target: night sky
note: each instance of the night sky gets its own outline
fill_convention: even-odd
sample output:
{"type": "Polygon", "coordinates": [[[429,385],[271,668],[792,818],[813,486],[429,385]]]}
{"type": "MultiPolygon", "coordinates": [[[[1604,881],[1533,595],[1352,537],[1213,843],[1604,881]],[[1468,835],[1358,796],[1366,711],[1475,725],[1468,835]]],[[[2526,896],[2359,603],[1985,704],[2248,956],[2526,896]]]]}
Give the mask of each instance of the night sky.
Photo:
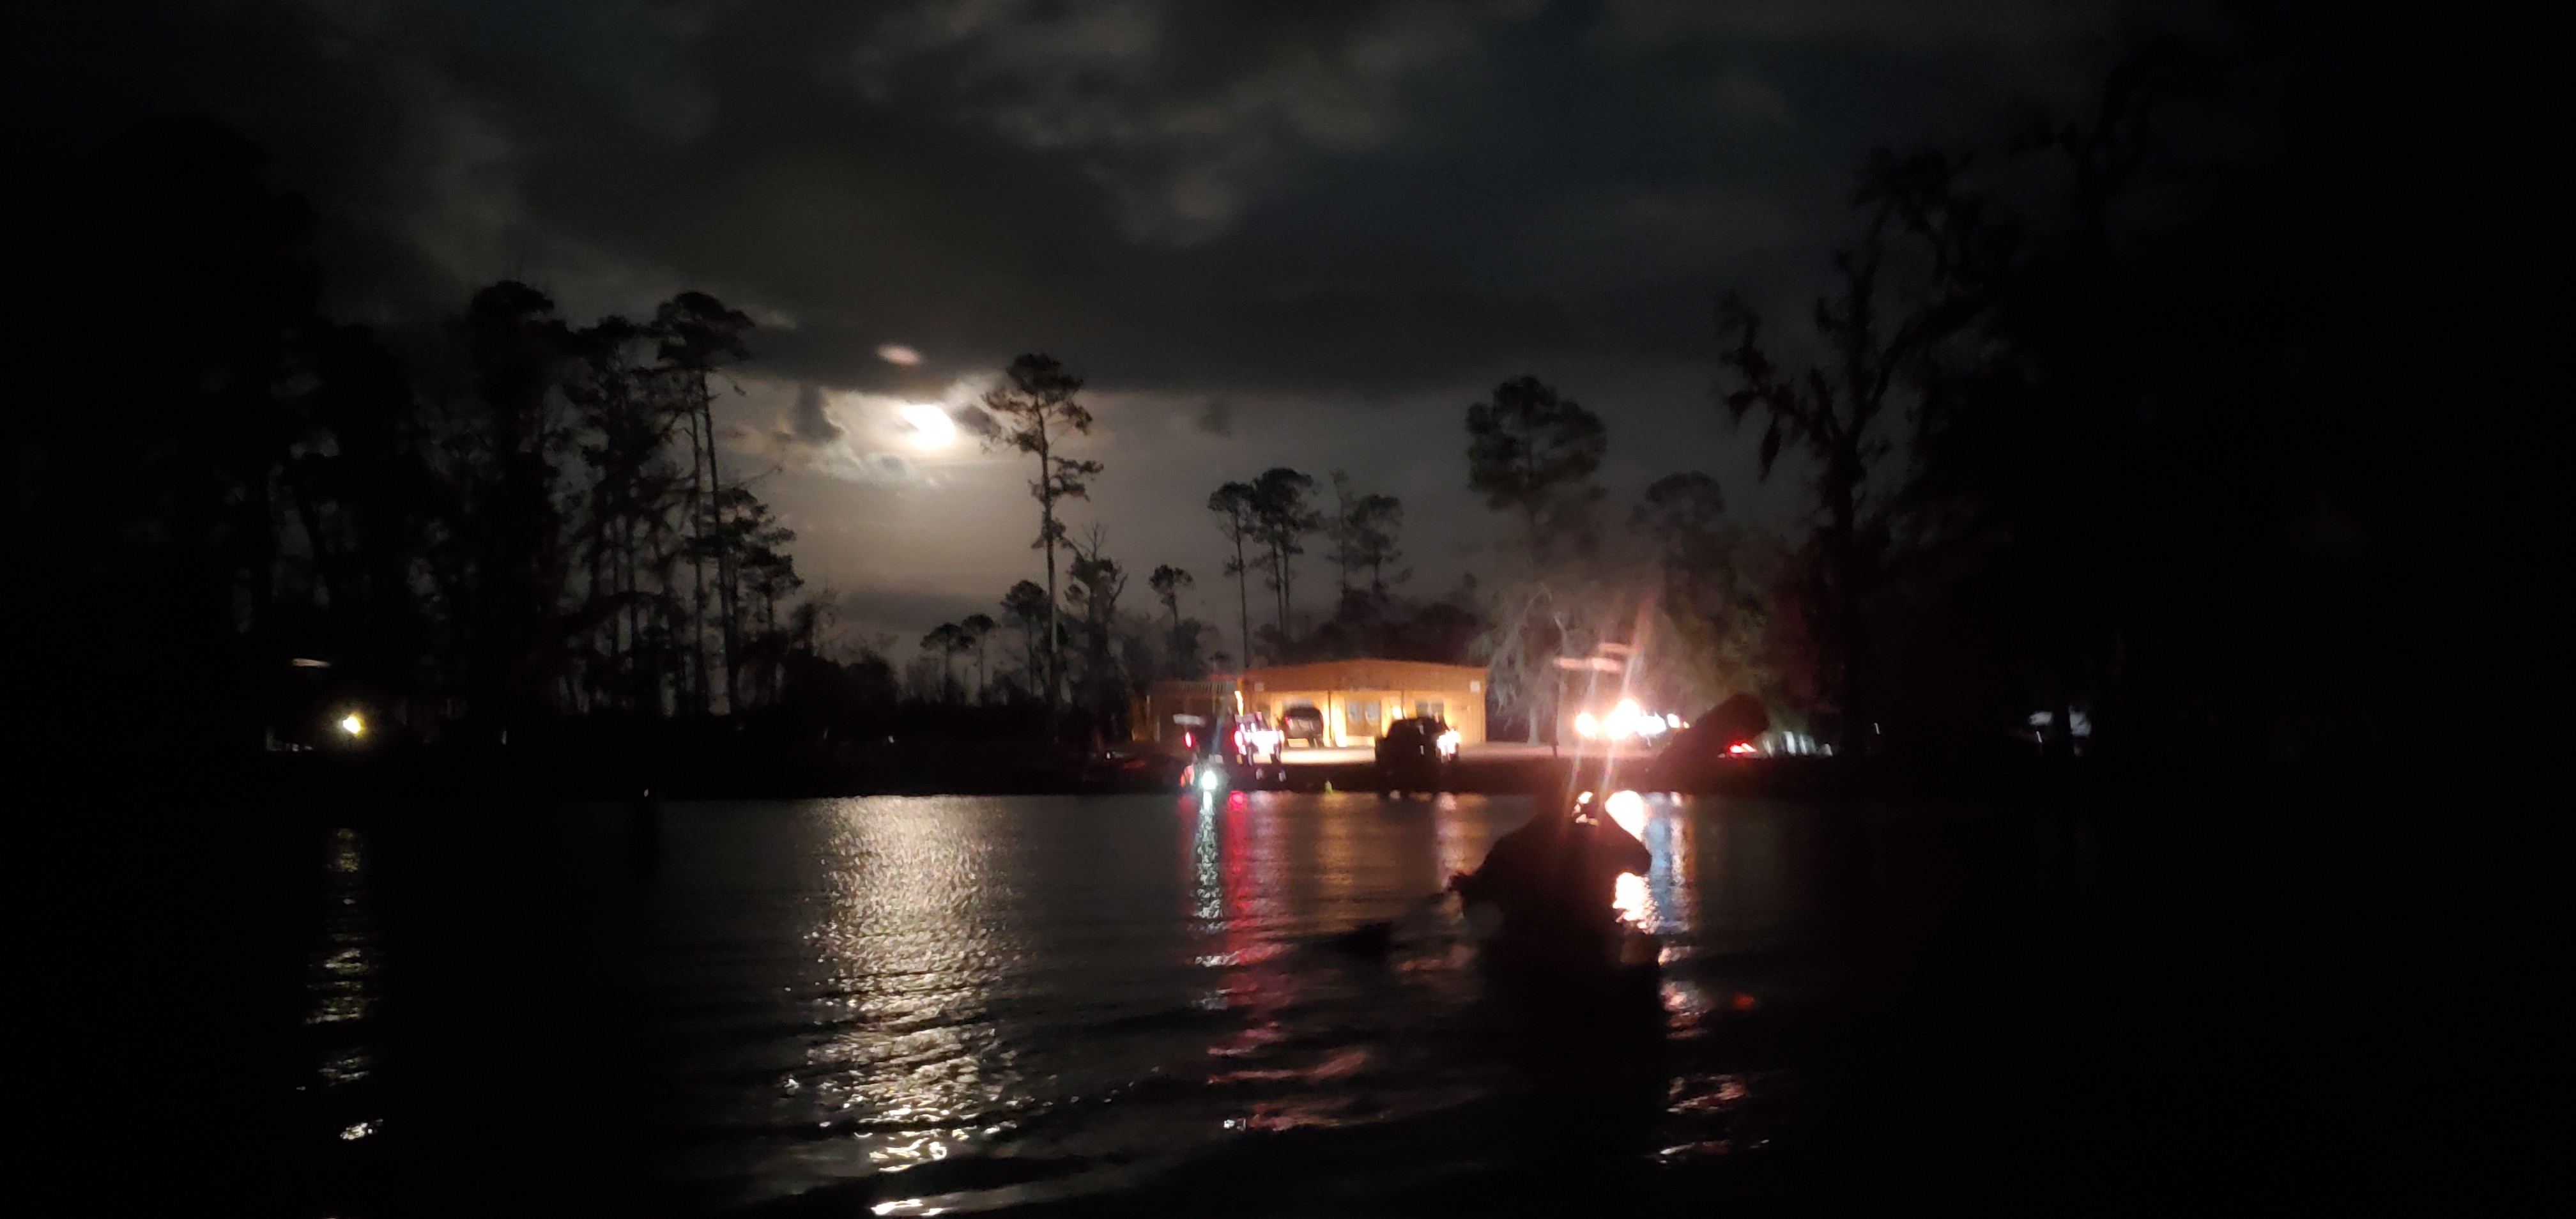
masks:
{"type": "MultiPolygon", "coordinates": [[[[209,112],[270,152],[273,185],[307,194],[320,214],[333,313],[399,330],[454,312],[475,286],[509,276],[540,286],[580,322],[702,288],[762,321],[741,395],[728,403],[738,469],[778,468],[759,487],[796,531],[799,570],[843,594],[847,622],[906,634],[991,604],[1009,582],[1039,574],[1023,459],[923,446],[898,414],[905,404],[965,401],[1016,352],[1046,350],[1089,379],[1099,427],[1082,451],[1109,466],[1072,528],[1106,525],[1110,551],[1139,573],[1169,561],[1199,573],[1192,613],[1231,618],[1204,498],[1218,484],[1281,463],[1403,497],[1414,595],[1445,592],[1503,529],[1466,490],[1462,410],[1508,374],[1537,373],[1605,416],[1613,510],[1655,476],[1706,469],[1750,519],[1788,525],[1799,493],[1794,470],[1757,487],[1750,450],[1713,407],[1712,301],[1734,288],[1776,316],[1798,317],[1850,231],[1853,172],[1873,145],[1992,143],[2038,110],[2079,113],[2135,14],[2112,4],[1832,2],[1081,4],[969,0],[914,4],[316,3],[88,7],[56,17],[37,91],[69,141],[154,113],[209,112]]],[[[1306,559],[1303,608],[1321,612],[1328,572],[1306,559]]]]}

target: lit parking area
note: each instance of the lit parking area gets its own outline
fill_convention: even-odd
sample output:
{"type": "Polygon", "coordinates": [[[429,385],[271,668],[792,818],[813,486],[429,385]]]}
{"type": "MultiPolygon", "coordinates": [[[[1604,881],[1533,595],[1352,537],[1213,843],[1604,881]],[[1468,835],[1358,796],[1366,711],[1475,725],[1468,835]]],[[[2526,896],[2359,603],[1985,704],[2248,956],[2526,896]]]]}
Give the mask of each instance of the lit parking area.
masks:
{"type": "Polygon", "coordinates": [[[1280,756],[1281,764],[1289,766],[1324,766],[1374,762],[1374,747],[1289,747],[1280,756]]]}
{"type": "MultiPolygon", "coordinates": [[[[1575,757],[1629,760],[1652,756],[1660,746],[1628,743],[1610,747],[1598,742],[1586,742],[1580,749],[1516,742],[1490,742],[1461,745],[1457,759],[1460,763],[1492,762],[1575,757]]],[[[1291,747],[1279,756],[1284,766],[1342,766],[1375,762],[1373,746],[1331,747],[1291,747]]]]}

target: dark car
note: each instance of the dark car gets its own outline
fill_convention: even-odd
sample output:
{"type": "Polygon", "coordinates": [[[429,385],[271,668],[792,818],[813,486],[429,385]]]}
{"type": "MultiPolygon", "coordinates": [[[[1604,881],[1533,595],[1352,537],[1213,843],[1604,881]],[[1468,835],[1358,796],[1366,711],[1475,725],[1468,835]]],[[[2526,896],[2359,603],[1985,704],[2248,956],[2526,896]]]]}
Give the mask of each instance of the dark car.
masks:
{"type": "Polygon", "coordinates": [[[1322,745],[1325,734],[1325,721],[1320,710],[1312,706],[1293,706],[1285,709],[1281,717],[1281,730],[1286,741],[1300,742],[1311,747],[1322,745]]]}
{"type": "Polygon", "coordinates": [[[1754,741],[1770,728],[1769,715],[1760,702],[1749,695],[1736,694],[1701,715],[1670,737],[1660,752],[1637,777],[1634,785],[1647,790],[1695,791],[1702,788],[1727,766],[1740,765],[1754,741]]]}
{"type": "Polygon", "coordinates": [[[1447,786],[1447,765],[1454,757],[1458,738],[1441,719],[1429,717],[1415,717],[1396,720],[1376,743],[1375,756],[1381,789],[1390,792],[1437,792],[1447,786]]]}

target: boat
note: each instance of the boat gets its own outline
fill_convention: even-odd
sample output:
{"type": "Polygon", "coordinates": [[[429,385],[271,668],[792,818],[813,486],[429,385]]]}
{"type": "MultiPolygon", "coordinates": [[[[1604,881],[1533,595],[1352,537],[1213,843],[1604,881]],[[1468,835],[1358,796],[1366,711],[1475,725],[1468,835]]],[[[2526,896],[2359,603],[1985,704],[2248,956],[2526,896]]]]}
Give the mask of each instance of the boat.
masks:
{"type": "Polygon", "coordinates": [[[1495,904],[1468,895],[1462,903],[1468,936],[1476,951],[1476,967],[1502,995],[1518,1002],[1562,1012],[1621,1012],[1648,1006],[1661,1012],[1661,942],[1657,936],[1622,920],[1602,929],[1603,934],[1515,935],[1495,904]]]}

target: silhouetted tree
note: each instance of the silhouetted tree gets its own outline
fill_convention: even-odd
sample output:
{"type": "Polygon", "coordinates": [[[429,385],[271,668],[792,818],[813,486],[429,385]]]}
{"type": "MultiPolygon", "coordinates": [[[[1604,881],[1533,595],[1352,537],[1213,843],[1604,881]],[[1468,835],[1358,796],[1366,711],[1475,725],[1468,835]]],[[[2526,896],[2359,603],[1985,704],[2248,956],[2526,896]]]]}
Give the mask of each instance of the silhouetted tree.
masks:
{"type": "Polygon", "coordinates": [[[499,732],[539,716],[564,655],[569,559],[564,543],[562,459],[572,446],[574,421],[561,390],[578,354],[574,337],[547,296],[523,284],[505,281],[477,292],[459,325],[472,396],[462,407],[450,467],[446,593],[464,649],[466,699],[499,732]]]}
{"type": "MultiPolygon", "coordinates": [[[[2151,254],[2164,235],[2121,215],[2142,195],[2170,195],[2174,182],[2140,181],[2159,160],[2152,123],[2169,65],[2134,56],[2109,73],[2094,111],[2080,122],[2039,121],[2009,144],[2015,169],[2049,183],[2044,213],[1991,216],[1998,206],[1947,182],[1949,207],[1984,206],[1989,227],[2018,239],[1973,270],[1989,304],[1970,337],[1924,362],[1918,439],[1907,506],[1927,523],[1928,549],[1948,587],[1929,593],[1995,625],[1999,646],[1980,657],[1988,671],[2012,671],[2015,719],[2035,705],[2046,712],[2045,751],[2072,753],[2074,712],[2088,702],[2095,728],[2125,726],[2131,671],[2121,653],[2158,633],[2144,622],[2172,582],[2170,555],[2198,551],[2207,569],[2191,582],[2208,590],[2244,521],[2268,514],[2275,494],[2193,451],[2200,429],[2169,426],[2241,378],[2210,376],[2268,324],[2186,332],[2212,312],[2195,301],[2234,273],[2189,250],[2151,254]],[[2160,483],[2186,470],[2194,493],[2177,502],[2160,483]],[[2174,378],[2176,352],[2202,367],[2174,378]]],[[[2210,414],[2199,424],[2239,432],[2268,411],[2210,414]]],[[[2237,664],[2220,663],[2199,677],[2222,687],[2237,664]]],[[[2248,296],[2234,288],[2230,308],[2248,296]]]]}
{"type": "Polygon", "coordinates": [[[1577,617],[1603,609],[1603,602],[1559,595],[1558,584],[1581,575],[1556,565],[1581,560],[1590,550],[1593,508],[1604,493],[1591,480],[1606,449],[1606,431],[1596,415],[1533,376],[1521,376],[1501,383],[1487,402],[1470,405],[1466,418],[1470,489],[1483,494],[1490,509],[1515,513],[1522,521],[1526,568],[1523,578],[1497,587],[1492,634],[1483,648],[1490,667],[1498,706],[1525,711],[1528,740],[1535,742],[1556,697],[1556,666],[1577,617]]]}
{"type": "Polygon", "coordinates": [[[1068,598],[1080,610],[1079,637],[1084,660],[1082,674],[1083,701],[1097,715],[1114,718],[1123,713],[1125,683],[1116,646],[1117,603],[1128,581],[1125,568],[1105,553],[1105,530],[1095,524],[1086,541],[1069,543],[1075,555],[1069,572],[1072,582],[1068,598]]]}
{"type": "Polygon", "coordinates": [[[1248,580],[1252,564],[1248,561],[1247,548],[1256,539],[1259,523],[1257,488],[1251,483],[1228,482],[1211,494],[1206,507],[1216,518],[1217,527],[1233,552],[1224,565],[1224,574],[1236,576],[1238,583],[1239,619],[1243,664],[1248,667],[1253,657],[1248,608],[1248,580]]]}
{"type": "Polygon", "coordinates": [[[17,365],[6,515],[20,579],[39,579],[57,591],[8,598],[25,646],[11,649],[9,689],[46,692],[47,710],[24,718],[96,735],[89,699],[120,700],[148,681],[155,724],[196,745],[256,743],[268,693],[296,640],[281,600],[293,558],[279,546],[277,479],[298,452],[318,452],[320,396],[346,388],[317,357],[330,326],[317,310],[320,279],[310,253],[311,211],[262,183],[259,152],[231,134],[197,121],[148,124],[69,165],[20,164],[18,202],[39,210],[12,251],[12,282],[28,285],[10,319],[17,365]]]}
{"type": "Polygon", "coordinates": [[[1387,594],[1386,568],[1402,558],[1398,540],[1403,521],[1403,507],[1398,497],[1379,493],[1355,494],[1346,471],[1334,470],[1331,475],[1336,497],[1335,511],[1327,525],[1333,548],[1332,557],[1340,570],[1340,592],[1345,600],[1356,590],[1355,575],[1363,570],[1368,573],[1367,593],[1383,602],[1387,594]]]}
{"type": "Polygon", "coordinates": [[[1169,651],[1165,668],[1174,677],[1196,677],[1203,667],[1198,657],[1198,637],[1201,626],[1195,622],[1184,623],[1179,604],[1180,594],[1195,584],[1191,573],[1178,567],[1166,564],[1157,566],[1149,577],[1149,585],[1164,608],[1168,619],[1169,651]]]}
{"type": "Polygon", "coordinates": [[[1046,354],[1021,355],[1005,370],[1006,384],[988,392],[981,401],[985,410],[1002,422],[988,444],[1004,444],[1037,457],[1039,477],[1030,483],[1030,493],[1041,505],[1041,529],[1033,547],[1045,550],[1049,618],[1044,699],[1052,706],[1058,698],[1064,672],[1060,648],[1056,646],[1057,548],[1065,539],[1065,528],[1055,513],[1060,499],[1088,497],[1088,480],[1103,470],[1101,462],[1058,457],[1055,449],[1073,434],[1088,434],[1093,416],[1075,397],[1084,382],[1046,354]]]}
{"type": "MultiPolygon", "coordinates": [[[[740,357],[744,319],[698,293],[680,296],[647,328],[613,317],[577,330],[537,288],[510,281],[483,287],[417,361],[400,360],[370,332],[322,318],[303,207],[259,186],[256,153],[228,134],[189,124],[150,127],[73,184],[62,233],[94,251],[97,264],[61,281],[88,322],[51,344],[69,364],[120,370],[77,394],[116,425],[75,436],[43,413],[15,439],[10,529],[33,544],[24,560],[89,588],[96,602],[33,633],[81,656],[89,673],[75,684],[28,673],[43,688],[122,687],[153,672],[156,722],[197,740],[255,744],[260,726],[309,742],[320,703],[361,704],[387,734],[461,721],[492,735],[536,721],[594,714],[657,716],[705,704],[714,684],[702,661],[710,631],[726,638],[728,703],[735,709],[778,697],[792,650],[819,645],[786,602],[798,587],[783,530],[747,486],[726,482],[713,450],[710,374],[740,357]],[[689,435],[693,471],[683,478],[669,459],[678,434],[689,435]]],[[[72,400],[38,377],[37,395],[72,400]]]]}
{"type": "Polygon", "coordinates": [[[1746,532],[1728,521],[1724,493],[1714,479],[1697,471],[1665,476],[1649,486],[1629,518],[1630,531],[1647,547],[1658,576],[1657,590],[1663,615],[1679,638],[1680,651],[1693,661],[1712,701],[1728,693],[1769,694],[1770,680],[1763,643],[1768,630],[1768,604],[1749,569],[1746,532]]]}
{"type": "Polygon", "coordinates": [[[1267,583],[1276,595],[1278,634],[1284,642],[1292,629],[1294,559],[1304,553],[1303,539],[1323,523],[1323,515],[1311,507],[1307,498],[1315,483],[1311,476],[1289,468],[1277,466],[1264,472],[1252,483],[1251,504],[1255,538],[1264,548],[1253,564],[1267,573],[1267,583]]]}
{"type": "Polygon", "coordinates": [[[753,326],[749,318],[701,292],[683,292],[658,308],[654,329],[663,366],[678,387],[692,456],[687,495],[693,535],[690,553],[693,576],[691,650],[697,682],[697,710],[706,712],[713,697],[703,638],[709,591],[705,567],[711,559],[717,567],[715,589],[722,617],[718,627],[728,706],[737,703],[738,626],[732,550],[718,539],[725,535],[724,486],[712,413],[714,372],[749,358],[742,336],[753,326]]]}
{"type": "Polygon", "coordinates": [[[608,318],[579,333],[582,372],[567,389],[587,436],[580,448],[589,479],[580,525],[580,556],[587,570],[588,603],[601,624],[594,672],[586,683],[594,699],[605,699],[629,714],[663,710],[663,656],[645,647],[649,622],[667,635],[672,607],[650,577],[670,539],[679,481],[662,461],[677,420],[635,359],[648,334],[623,318],[608,318]]]}
{"type": "Polygon", "coordinates": [[[1783,450],[1793,446],[1813,464],[1822,575],[1814,634],[1823,641],[1842,750],[1861,749],[1868,733],[1862,610],[1886,547],[1885,503],[1869,499],[1870,476],[1898,440],[1885,413],[1936,349],[1970,323],[1985,306],[1978,267],[1991,248],[1978,208],[1951,189],[1962,164],[1934,153],[1899,159],[1881,154],[1865,173],[1857,202],[1869,212],[1860,239],[1835,255],[1836,289],[1815,304],[1813,323],[1829,359],[1802,371],[1783,370],[1763,349],[1758,315],[1730,295],[1719,307],[1720,363],[1732,383],[1719,396],[1731,418],[1739,422],[1758,410],[1764,423],[1759,465],[1767,478],[1783,450]],[[1922,256],[1913,276],[1901,276],[1908,252],[1922,256]]]}
{"type": "Polygon", "coordinates": [[[1589,534],[1591,509],[1603,493],[1590,481],[1606,448],[1605,429],[1597,416],[1535,377],[1523,376],[1504,381],[1487,402],[1470,405],[1466,418],[1470,489],[1484,495],[1490,508],[1521,516],[1532,564],[1544,563],[1560,538],[1582,539],[1589,534]]]}
{"type": "Polygon", "coordinates": [[[953,662],[959,656],[973,649],[973,639],[958,623],[941,623],[922,638],[920,646],[924,653],[937,657],[940,663],[939,701],[955,701],[956,687],[953,676],[953,662]]]}
{"type": "Polygon", "coordinates": [[[777,522],[767,505],[743,485],[726,489],[725,543],[732,560],[734,594],[728,599],[741,623],[735,628],[741,653],[736,667],[752,669],[751,692],[744,705],[755,706],[775,693],[779,659],[786,645],[778,617],[778,603],[804,584],[784,547],[795,540],[795,533],[777,522]],[[749,614],[754,605],[759,610],[756,620],[749,614]]]}
{"type": "Polygon", "coordinates": [[[977,682],[975,701],[982,702],[989,687],[987,668],[987,647],[990,635],[1000,626],[992,616],[978,612],[961,619],[959,624],[966,633],[976,654],[977,682]]]}
{"type": "Polygon", "coordinates": [[[1036,687],[1044,680],[1047,632],[1054,623],[1054,598],[1032,581],[1016,582],[1006,593],[1000,603],[1007,617],[1021,634],[1024,650],[1023,676],[1030,686],[1030,693],[1044,695],[1036,687]]]}

